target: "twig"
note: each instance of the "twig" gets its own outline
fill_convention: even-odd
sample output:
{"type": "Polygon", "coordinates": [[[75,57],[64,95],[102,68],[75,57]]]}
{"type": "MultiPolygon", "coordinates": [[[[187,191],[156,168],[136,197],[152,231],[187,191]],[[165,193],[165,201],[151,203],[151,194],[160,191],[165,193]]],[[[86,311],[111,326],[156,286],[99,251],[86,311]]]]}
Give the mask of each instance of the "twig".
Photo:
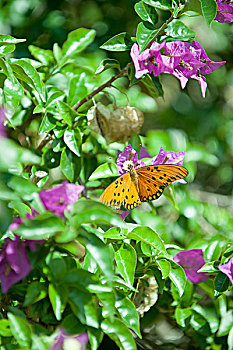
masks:
{"type": "Polygon", "coordinates": [[[114,76],[110,79],[104,84],[99,87],[91,93],[81,100],[76,104],[72,107],[76,112],[84,103],[85,103],[91,99],[97,94],[103,90],[107,87],[110,87],[113,82],[119,78],[126,74],[129,68],[132,63],[128,63],[126,67],[121,70],[118,74],[114,76]]]}
{"type": "Polygon", "coordinates": [[[152,39],[151,41],[154,41],[167,27],[170,22],[174,19],[173,14],[172,14],[170,18],[163,24],[155,35],[152,39]]]}

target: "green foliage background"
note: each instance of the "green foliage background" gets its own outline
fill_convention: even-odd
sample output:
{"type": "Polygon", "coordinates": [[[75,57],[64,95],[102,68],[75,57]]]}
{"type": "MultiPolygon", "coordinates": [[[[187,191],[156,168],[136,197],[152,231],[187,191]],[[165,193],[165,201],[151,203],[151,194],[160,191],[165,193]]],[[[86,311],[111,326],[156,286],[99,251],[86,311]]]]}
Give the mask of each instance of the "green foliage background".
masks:
{"type": "MultiPolygon", "coordinates": [[[[145,121],[141,132],[143,143],[153,157],[162,145],[165,150],[187,151],[184,165],[189,170],[188,185],[176,187],[178,202],[167,192],[168,201],[163,197],[152,205],[146,204],[131,212],[125,221],[134,225],[150,227],[141,236],[140,227],[128,232],[115,228],[108,230],[111,225],[122,226],[121,220],[113,214],[111,210],[95,202],[111,179],[88,181],[90,174],[101,164],[109,161],[109,157],[116,158],[116,151],[125,147],[119,144],[106,144],[102,138],[80,132],[84,140],[82,147],[78,135],[73,135],[76,144],[71,146],[62,140],[62,124],[57,123],[60,114],[68,126],[68,132],[72,133],[72,124],[77,115],[59,100],[67,94],[67,104],[72,106],[116,73],[114,69],[106,71],[92,79],[101,61],[106,58],[118,59],[122,69],[130,60],[129,52],[107,52],[98,48],[115,34],[127,31],[131,36],[135,36],[136,27],[140,20],[134,10],[135,1],[78,1],[8,0],[0,3],[0,32],[28,40],[16,45],[16,50],[10,55],[12,59],[24,57],[32,59],[50,93],[50,99],[43,101],[45,93],[35,71],[30,74],[32,81],[23,83],[37,91],[37,95],[24,96],[11,121],[8,137],[31,152],[27,158],[9,144],[13,159],[32,167],[32,172],[42,170],[50,174],[32,190],[38,193],[47,179],[46,188],[65,178],[74,183],[79,175],[87,187],[95,187],[88,202],[84,199],[75,204],[72,213],[67,215],[68,225],[64,234],[55,237],[54,250],[51,254],[50,241],[45,244],[44,256],[40,250],[32,259],[42,264],[50,249],[50,256],[46,261],[48,279],[38,287],[38,270],[34,271],[34,277],[29,276],[30,290],[24,281],[15,292],[16,305],[30,306],[33,313],[38,313],[44,329],[39,330],[34,326],[32,340],[26,334],[28,330],[24,315],[11,304],[9,321],[13,332],[14,322],[19,324],[26,340],[20,343],[21,348],[29,347],[40,339],[42,349],[46,349],[46,329],[51,332],[60,324],[72,333],[71,326],[73,322],[80,333],[87,329],[82,325],[87,324],[93,350],[102,339],[98,326],[99,316],[94,304],[96,300],[103,304],[105,313],[110,316],[101,324],[101,330],[111,338],[123,349],[134,349],[132,336],[128,329],[132,329],[137,336],[136,342],[139,349],[152,347],[174,349],[174,344],[180,349],[226,349],[233,344],[232,333],[228,336],[232,319],[232,287],[224,294],[229,285],[224,275],[218,273],[213,261],[222,261],[232,253],[229,243],[233,241],[232,196],[232,182],[233,130],[232,111],[233,105],[232,26],[215,22],[209,28],[201,16],[180,18],[188,27],[196,32],[195,40],[200,42],[214,61],[228,61],[223,67],[207,76],[208,85],[206,99],[202,98],[199,85],[196,81],[189,81],[186,90],[181,90],[178,81],[169,75],[163,75],[161,81],[164,91],[164,97],[150,95],[144,84],[133,85],[128,88],[128,80],[124,77],[115,82],[115,86],[127,93],[127,97],[116,89],[108,88],[109,94],[98,94],[95,100],[107,104],[116,100],[118,106],[125,106],[127,102],[144,112],[145,121]],[[213,263],[206,271],[213,271],[217,276],[195,287],[188,281],[185,286],[183,272],[177,273],[178,281],[174,282],[172,256],[176,251],[177,246],[187,249],[204,248],[205,261],[213,263]],[[96,30],[96,36],[83,53],[73,55],[58,75],[50,51],[42,51],[42,62],[35,47],[53,51],[62,63],[59,49],[53,46],[56,41],[61,48],[69,32],[81,27],[96,30]],[[133,281],[143,277],[145,272],[156,276],[161,294],[158,303],[146,313],[141,322],[143,339],[140,339],[138,320],[135,309],[130,303],[134,292],[133,281]],[[73,286],[81,281],[83,270],[71,256],[80,253],[75,244],[70,243],[76,237],[75,230],[79,230],[79,241],[86,244],[87,254],[84,267],[90,274],[85,275],[86,285],[73,286]],[[39,140],[38,132],[49,132],[56,125],[57,139],[40,150],[36,150],[39,140]],[[164,255],[164,260],[151,268],[152,258],[158,248],[164,247],[159,237],[163,240],[171,256],[164,255]],[[133,250],[138,256],[136,275],[132,277],[132,271],[123,272],[121,262],[128,259],[127,268],[134,263],[133,250]],[[116,263],[122,279],[114,280],[111,264],[113,249],[116,254],[116,263]],[[112,300],[106,297],[115,281],[114,297],[119,301],[117,311],[112,300]],[[95,276],[101,276],[102,290],[95,292],[93,285],[98,284],[95,276]],[[127,309],[129,319],[121,320],[119,308],[127,309]],[[102,260],[93,262],[91,256],[103,252],[102,260]],[[97,226],[89,231],[81,225],[94,222],[97,226]],[[153,239],[158,241],[150,241],[151,229],[157,232],[153,239]],[[61,298],[61,307],[56,309],[56,298],[61,298]],[[62,173],[52,171],[60,164],[62,173]],[[163,332],[157,332],[157,325],[165,327],[163,332]],[[79,76],[84,71],[85,85],[79,76]],[[63,258],[64,251],[72,254],[63,258]],[[80,301],[88,307],[80,308],[80,301]],[[107,267],[101,266],[107,258],[107,267]],[[173,283],[165,281],[167,275],[173,283]],[[110,318],[111,313],[115,313],[115,319],[110,318]],[[49,298],[43,299],[48,290],[49,298]],[[44,115],[44,107],[50,115],[44,115]],[[115,333],[122,336],[119,341],[115,333]],[[132,318],[136,324],[129,324],[132,318]],[[65,282],[67,287],[61,292],[65,282]]],[[[7,228],[15,212],[23,217],[28,210],[25,201],[40,206],[35,198],[30,197],[31,185],[16,186],[11,174],[4,177],[4,188],[1,199],[7,200],[10,205],[1,204],[1,232],[7,228]]],[[[27,223],[17,232],[25,238],[38,239],[36,229],[40,219],[42,223],[41,233],[48,237],[48,227],[52,227],[49,238],[65,229],[62,220],[42,214],[28,231],[27,223]]],[[[75,123],[83,132],[86,112],[91,102],[80,109],[81,117],[75,123]]],[[[189,10],[199,11],[198,1],[189,1],[189,10]]],[[[165,10],[160,12],[160,25],[170,16],[165,10]]],[[[110,340],[106,337],[100,348],[109,348],[110,340]]],[[[4,171],[11,165],[4,167],[4,154],[0,157],[4,171]]],[[[24,95],[20,87],[16,94],[24,95]]],[[[19,168],[13,178],[19,176],[19,168]]],[[[22,174],[28,173],[24,166],[22,174]]]]}

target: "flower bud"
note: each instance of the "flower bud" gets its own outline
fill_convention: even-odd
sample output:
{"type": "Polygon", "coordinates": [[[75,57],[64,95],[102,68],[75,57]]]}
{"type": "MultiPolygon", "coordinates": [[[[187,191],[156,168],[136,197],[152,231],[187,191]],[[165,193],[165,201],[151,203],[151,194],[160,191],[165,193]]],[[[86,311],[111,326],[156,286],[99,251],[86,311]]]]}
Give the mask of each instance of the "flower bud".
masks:
{"type": "Polygon", "coordinates": [[[123,143],[127,141],[131,136],[132,132],[139,133],[144,121],[143,113],[134,107],[118,107],[112,104],[106,106],[99,102],[96,105],[89,109],[87,114],[88,122],[90,129],[102,135],[106,139],[107,143],[115,142],[119,142],[123,143]]]}

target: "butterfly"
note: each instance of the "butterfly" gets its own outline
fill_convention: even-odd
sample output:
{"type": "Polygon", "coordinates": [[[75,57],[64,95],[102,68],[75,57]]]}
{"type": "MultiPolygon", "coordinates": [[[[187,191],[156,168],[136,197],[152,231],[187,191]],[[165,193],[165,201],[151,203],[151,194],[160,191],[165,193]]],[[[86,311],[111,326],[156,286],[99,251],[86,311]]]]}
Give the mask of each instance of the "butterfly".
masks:
{"type": "Polygon", "coordinates": [[[104,203],[105,205],[119,208],[122,206],[129,211],[139,206],[143,202],[154,200],[159,198],[162,194],[164,190],[168,185],[177,180],[182,179],[188,175],[187,169],[181,166],[172,164],[165,164],[145,166],[137,169],[134,168],[133,162],[128,161],[128,172],[120,177],[107,187],[100,197],[100,202],[104,203]]]}

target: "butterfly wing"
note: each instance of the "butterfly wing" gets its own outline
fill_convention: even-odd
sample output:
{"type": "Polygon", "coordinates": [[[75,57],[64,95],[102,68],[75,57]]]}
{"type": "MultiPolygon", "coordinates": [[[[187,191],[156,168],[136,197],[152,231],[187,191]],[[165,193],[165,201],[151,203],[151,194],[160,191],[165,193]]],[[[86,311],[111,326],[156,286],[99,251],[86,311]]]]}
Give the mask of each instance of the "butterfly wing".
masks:
{"type": "Polygon", "coordinates": [[[138,176],[139,190],[139,195],[141,202],[153,200],[159,198],[162,194],[165,188],[171,183],[178,180],[183,178],[188,175],[188,171],[184,167],[172,164],[162,164],[160,165],[152,165],[143,167],[136,170],[138,176]]]}
{"type": "Polygon", "coordinates": [[[100,202],[104,203],[105,205],[120,208],[122,204],[125,209],[130,210],[131,210],[136,207],[141,203],[138,192],[133,182],[132,181],[129,173],[126,173],[120,177],[107,187],[103,193],[100,198],[100,202]]]}

